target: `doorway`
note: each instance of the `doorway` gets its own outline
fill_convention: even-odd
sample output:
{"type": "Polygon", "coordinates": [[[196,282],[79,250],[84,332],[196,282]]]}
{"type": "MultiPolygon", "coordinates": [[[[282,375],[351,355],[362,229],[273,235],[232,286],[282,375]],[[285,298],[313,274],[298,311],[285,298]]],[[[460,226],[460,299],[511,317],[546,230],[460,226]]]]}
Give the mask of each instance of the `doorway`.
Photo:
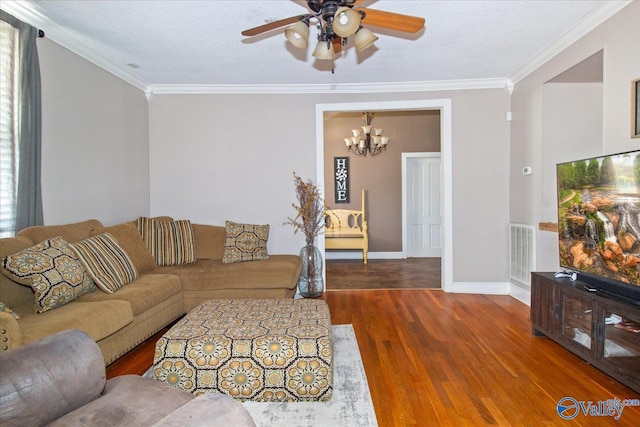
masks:
{"type": "MultiPolygon", "coordinates": [[[[396,111],[419,110],[440,110],[441,147],[442,209],[442,249],[441,265],[442,277],[442,288],[446,291],[452,289],[453,260],[452,253],[452,159],[451,155],[452,149],[452,132],[451,99],[436,99],[432,100],[398,101],[358,103],[320,104],[316,105],[316,161],[317,183],[321,188],[325,188],[324,177],[324,112],[369,111],[396,111]]],[[[319,249],[324,253],[325,248],[323,239],[319,239],[318,244],[319,249]]],[[[406,247],[403,247],[403,253],[406,253],[406,247]]]]}

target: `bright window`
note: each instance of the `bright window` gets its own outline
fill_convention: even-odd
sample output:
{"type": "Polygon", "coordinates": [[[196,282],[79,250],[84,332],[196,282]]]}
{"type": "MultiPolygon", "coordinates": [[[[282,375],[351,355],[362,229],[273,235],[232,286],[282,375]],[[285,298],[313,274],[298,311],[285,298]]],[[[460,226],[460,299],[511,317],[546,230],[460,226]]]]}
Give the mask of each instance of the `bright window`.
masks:
{"type": "Polygon", "coordinates": [[[18,155],[17,140],[19,125],[17,112],[19,107],[18,84],[18,66],[19,62],[17,56],[18,30],[10,24],[0,20],[0,237],[7,237],[15,235],[18,155]]]}

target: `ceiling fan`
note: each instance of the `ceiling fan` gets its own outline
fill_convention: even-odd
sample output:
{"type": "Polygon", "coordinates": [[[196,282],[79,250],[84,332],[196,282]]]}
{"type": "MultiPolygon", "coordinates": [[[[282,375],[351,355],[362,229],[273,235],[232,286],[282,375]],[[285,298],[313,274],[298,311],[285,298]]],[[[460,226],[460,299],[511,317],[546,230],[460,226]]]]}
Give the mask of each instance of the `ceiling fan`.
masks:
{"type": "Polygon", "coordinates": [[[295,47],[305,49],[308,43],[309,27],[311,20],[317,21],[318,37],[318,42],[312,55],[321,60],[333,60],[335,56],[347,43],[347,39],[353,36],[357,52],[361,52],[372,45],[379,38],[360,24],[411,33],[416,33],[423,28],[425,19],[420,17],[406,15],[366,8],[353,7],[362,0],[308,0],[307,4],[312,13],[302,14],[271,22],[243,31],[242,36],[255,36],[271,30],[290,25],[285,31],[285,36],[295,47]]]}

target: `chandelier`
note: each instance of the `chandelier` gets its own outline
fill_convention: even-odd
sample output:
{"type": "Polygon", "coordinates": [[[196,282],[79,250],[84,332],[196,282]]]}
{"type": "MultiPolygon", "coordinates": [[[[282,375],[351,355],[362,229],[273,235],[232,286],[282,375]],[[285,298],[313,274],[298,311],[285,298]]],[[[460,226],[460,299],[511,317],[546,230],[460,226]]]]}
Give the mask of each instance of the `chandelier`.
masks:
{"type": "Polygon", "coordinates": [[[375,113],[371,112],[362,112],[362,118],[365,124],[361,129],[352,129],[352,136],[343,139],[349,151],[355,154],[366,157],[367,154],[375,156],[386,150],[387,146],[390,140],[387,136],[382,136],[383,130],[382,128],[372,128],[371,123],[375,113]]]}

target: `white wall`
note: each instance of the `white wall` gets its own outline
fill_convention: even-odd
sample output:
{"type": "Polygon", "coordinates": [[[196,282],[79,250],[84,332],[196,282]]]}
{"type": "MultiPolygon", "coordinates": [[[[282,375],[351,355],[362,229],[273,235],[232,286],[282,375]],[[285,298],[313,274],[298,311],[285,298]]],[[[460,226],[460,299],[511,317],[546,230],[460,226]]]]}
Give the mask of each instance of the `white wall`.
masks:
{"type": "Polygon", "coordinates": [[[132,219],[149,213],[148,113],[147,101],[143,92],[44,37],[38,40],[42,87],[42,180],[44,219],[45,224],[62,224],[96,218],[108,225],[132,219]]]}
{"type": "Polygon", "coordinates": [[[293,170],[305,178],[317,178],[315,113],[317,104],[439,99],[450,99],[452,108],[453,218],[453,282],[476,285],[479,291],[496,283],[502,285],[508,280],[509,128],[504,116],[509,109],[509,92],[505,89],[494,89],[364,94],[226,95],[156,95],[148,103],[142,92],[45,38],[39,41],[43,86],[43,181],[45,224],[65,223],[97,217],[107,225],[133,219],[140,215],[169,215],[198,222],[222,225],[227,220],[270,224],[269,251],[273,253],[297,253],[304,242],[301,234],[294,236],[292,227],[282,225],[294,212],[293,170]]]}
{"type": "MultiPolygon", "coordinates": [[[[545,83],[543,90],[543,119],[542,168],[538,172],[542,182],[540,198],[540,217],[542,222],[557,223],[557,198],[556,167],[557,163],[578,160],[577,153],[584,158],[599,155],[602,149],[603,121],[603,83],[545,83]]],[[[539,231],[536,249],[537,270],[554,271],[559,270],[558,234],[553,232],[539,231]]]]}
{"type": "MultiPolygon", "coordinates": [[[[547,183],[551,180],[548,163],[555,160],[576,160],[595,155],[607,154],[640,149],[640,140],[630,138],[630,93],[631,81],[640,77],[640,2],[635,1],[529,75],[515,84],[511,100],[513,119],[511,130],[511,164],[510,217],[512,222],[528,224],[537,227],[539,222],[554,220],[546,207],[555,194],[547,183]],[[583,145],[579,144],[568,148],[577,141],[555,141],[552,145],[544,133],[545,100],[544,83],[601,50],[604,50],[603,63],[604,70],[602,88],[602,136],[596,149],[593,140],[583,145]],[[521,172],[524,166],[532,166],[535,174],[524,177],[521,172]]],[[[551,239],[557,239],[557,234],[537,230],[539,248],[549,248],[551,239]]],[[[551,269],[552,255],[541,254],[539,249],[539,266],[543,269],[551,269]]],[[[570,122],[579,123],[584,112],[575,108],[574,117],[567,118],[570,122]]],[[[584,126],[592,125],[585,120],[584,126]]]]}
{"type": "MultiPolygon", "coordinates": [[[[508,279],[507,255],[509,131],[505,116],[510,102],[507,89],[487,89],[439,92],[384,94],[210,95],[155,95],[150,102],[150,141],[151,215],[165,214],[202,223],[221,224],[226,220],[270,224],[269,251],[273,253],[297,253],[304,242],[303,235],[294,235],[291,227],[281,224],[295,214],[291,205],[295,200],[292,177],[293,171],[304,178],[316,178],[315,125],[315,105],[325,103],[387,101],[426,99],[451,99],[453,122],[453,282],[505,283],[508,279]]],[[[337,143],[345,145],[341,138],[337,143]]]]}

